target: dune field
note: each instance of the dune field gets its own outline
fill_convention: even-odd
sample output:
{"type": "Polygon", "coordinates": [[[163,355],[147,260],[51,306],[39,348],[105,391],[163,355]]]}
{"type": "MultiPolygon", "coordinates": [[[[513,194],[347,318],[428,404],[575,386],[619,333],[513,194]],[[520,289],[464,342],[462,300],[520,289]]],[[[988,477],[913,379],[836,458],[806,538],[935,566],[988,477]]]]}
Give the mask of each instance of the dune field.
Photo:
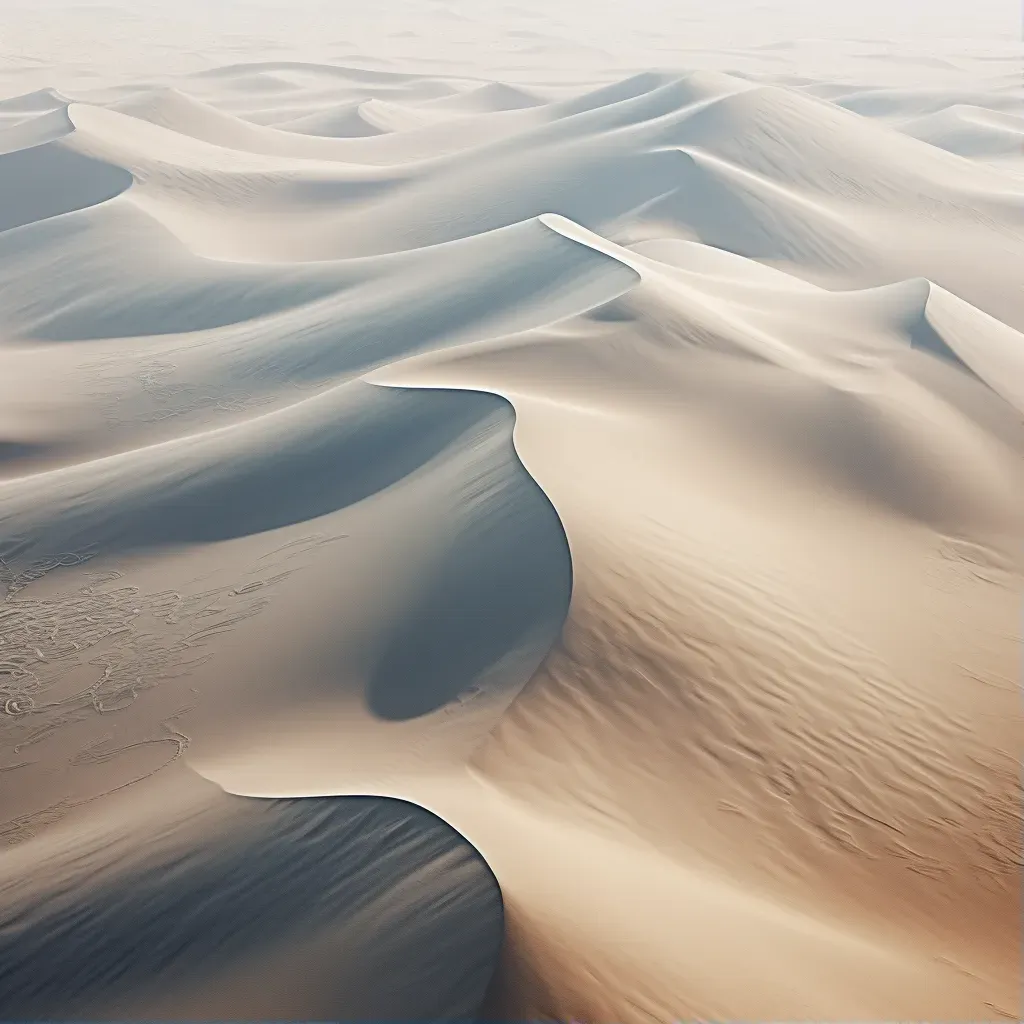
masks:
{"type": "Polygon", "coordinates": [[[621,6],[410,0],[371,11],[311,1],[213,6],[18,1],[0,33],[0,1019],[575,1020],[999,1021],[1021,1019],[1022,705],[1020,696],[1024,496],[1024,49],[1017,15],[988,0],[971,10],[872,0],[851,9],[792,0],[719,7],[648,0],[621,6]]]}

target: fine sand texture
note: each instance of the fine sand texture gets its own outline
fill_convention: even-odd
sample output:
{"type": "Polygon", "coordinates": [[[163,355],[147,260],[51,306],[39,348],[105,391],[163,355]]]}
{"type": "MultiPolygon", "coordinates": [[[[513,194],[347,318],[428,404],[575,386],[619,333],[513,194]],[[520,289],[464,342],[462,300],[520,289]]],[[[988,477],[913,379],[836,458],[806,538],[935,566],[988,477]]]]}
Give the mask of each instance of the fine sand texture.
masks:
{"type": "Polygon", "coordinates": [[[452,829],[418,807],[373,799],[250,800],[230,796],[193,775],[166,772],[158,784],[137,786],[127,797],[112,798],[86,819],[72,818],[4,856],[0,878],[5,918],[0,940],[5,1015],[31,1019],[92,1016],[98,1019],[472,1019],[479,1007],[503,938],[500,893],[487,867],[452,829]],[[26,878],[45,878],[45,888],[25,885],[26,878]]]}
{"type": "Polygon", "coordinates": [[[0,1019],[569,1020],[1009,1021],[1022,1018],[1021,611],[1024,557],[1024,49],[989,0],[979,0],[969,39],[951,9],[916,22],[908,4],[865,2],[854,17],[787,0],[723,14],[650,0],[618,10],[415,1],[345,16],[312,1],[198,9],[16,3],[0,70],[0,1019]]]}

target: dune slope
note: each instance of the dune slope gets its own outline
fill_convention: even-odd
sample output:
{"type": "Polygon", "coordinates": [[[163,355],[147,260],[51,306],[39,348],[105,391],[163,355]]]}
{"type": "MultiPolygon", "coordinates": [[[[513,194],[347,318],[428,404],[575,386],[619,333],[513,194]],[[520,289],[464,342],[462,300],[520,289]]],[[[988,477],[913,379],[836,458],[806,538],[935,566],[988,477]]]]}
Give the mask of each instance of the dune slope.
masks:
{"type": "Polygon", "coordinates": [[[180,778],[151,790],[110,804],[81,829],[54,828],[43,840],[5,858],[0,883],[3,898],[0,981],[5,1013],[59,1019],[88,1013],[113,1018],[177,1019],[216,1015],[287,1019],[336,1016],[348,1019],[400,1019],[426,1013],[433,1019],[471,1019],[481,1002],[502,937],[501,894],[486,866],[450,828],[417,807],[374,800],[249,801],[228,797],[210,784],[180,778]],[[25,885],[26,856],[37,884],[25,885]]]}

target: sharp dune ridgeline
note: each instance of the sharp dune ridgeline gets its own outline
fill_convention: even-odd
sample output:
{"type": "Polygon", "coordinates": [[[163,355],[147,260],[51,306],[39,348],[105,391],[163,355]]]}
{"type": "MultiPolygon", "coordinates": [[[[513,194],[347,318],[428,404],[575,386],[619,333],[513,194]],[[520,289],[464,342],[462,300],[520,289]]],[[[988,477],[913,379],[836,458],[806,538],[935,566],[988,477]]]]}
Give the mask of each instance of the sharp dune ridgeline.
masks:
{"type": "MultiPolygon", "coordinates": [[[[1007,41],[925,51],[912,39],[874,44],[837,21],[832,35],[739,24],[735,41],[693,4],[650,27],[516,6],[495,21],[457,1],[311,26],[303,0],[289,22],[265,4],[266,34],[197,49],[154,11],[128,13],[92,56],[73,59],[68,33],[94,29],[101,9],[68,6],[47,56],[0,66],[0,1019],[658,1020],[1012,1020],[1021,1018],[1021,611],[1024,552],[1024,91],[1007,41]]],[[[13,38],[42,46],[50,31],[23,11],[13,38]]]]}

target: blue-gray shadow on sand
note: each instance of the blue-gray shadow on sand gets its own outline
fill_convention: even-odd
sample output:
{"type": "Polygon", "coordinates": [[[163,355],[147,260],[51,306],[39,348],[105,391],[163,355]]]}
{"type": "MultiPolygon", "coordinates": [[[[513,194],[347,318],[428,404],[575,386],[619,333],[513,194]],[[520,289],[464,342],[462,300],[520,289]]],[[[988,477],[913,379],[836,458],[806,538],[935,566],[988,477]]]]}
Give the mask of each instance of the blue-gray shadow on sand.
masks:
{"type": "Polygon", "coordinates": [[[451,827],[427,811],[401,801],[364,797],[264,800],[218,795],[198,811],[175,812],[143,822],[127,863],[117,861],[87,836],[80,848],[39,866],[44,882],[29,887],[0,861],[0,1016],[6,1019],[63,1019],[80,1018],[471,1020],[479,1010],[500,950],[503,927],[502,896],[492,873],[475,849],[451,827]]]}

